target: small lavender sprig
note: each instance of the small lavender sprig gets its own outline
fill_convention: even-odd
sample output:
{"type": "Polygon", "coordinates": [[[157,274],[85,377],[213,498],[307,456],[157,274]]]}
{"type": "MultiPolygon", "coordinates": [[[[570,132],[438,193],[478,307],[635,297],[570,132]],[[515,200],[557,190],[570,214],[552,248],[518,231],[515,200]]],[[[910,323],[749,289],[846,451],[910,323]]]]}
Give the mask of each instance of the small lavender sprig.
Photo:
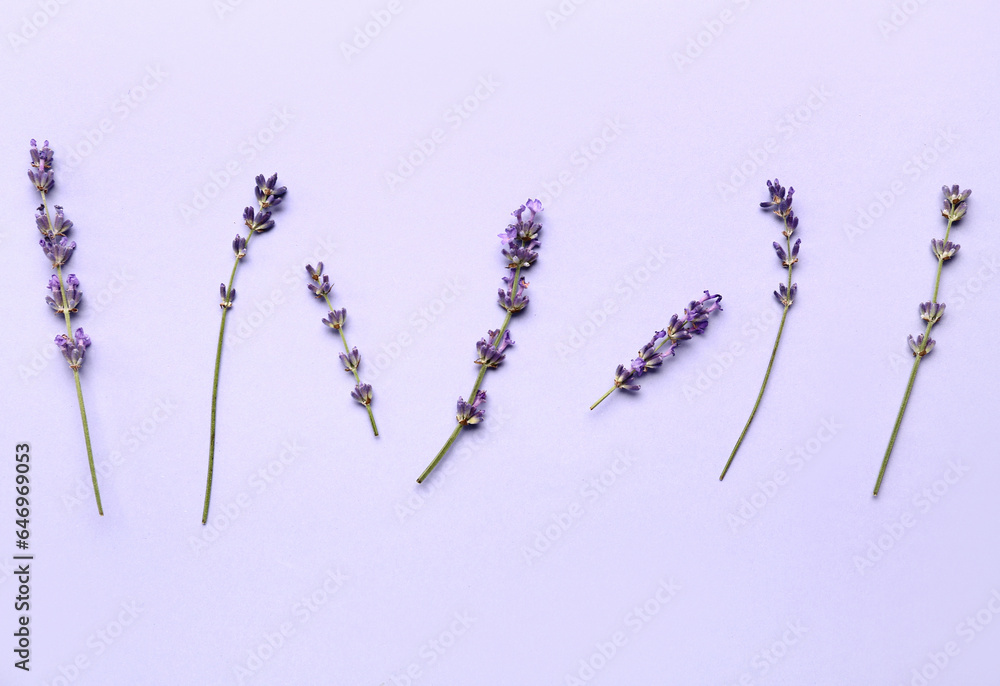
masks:
{"type": "Polygon", "coordinates": [[[915,339],[908,335],[908,342],[915,359],[887,448],[881,465],[873,492],[873,497],[878,495],[886,469],[916,377],[921,360],[934,349],[936,343],[930,336],[933,327],[942,318],[946,305],[937,301],[941,275],[944,262],[953,258],[959,250],[960,245],[949,242],[950,231],[954,223],[963,218],[967,210],[967,200],[971,194],[971,190],[961,191],[958,185],[942,187],[944,198],[941,214],[948,220],[943,240],[931,239],[931,249],[937,260],[936,275],[932,299],[919,305],[921,319],[927,322],[924,332],[915,339]]]}
{"type": "Polygon", "coordinates": [[[512,316],[526,307],[529,301],[525,291],[529,284],[521,275],[523,269],[530,267],[538,258],[537,249],[540,245],[537,239],[542,226],[534,221],[537,214],[542,211],[541,201],[531,198],[511,214],[517,219],[499,235],[503,243],[502,252],[507,261],[508,275],[502,278],[507,287],[498,289],[498,304],[507,312],[500,329],[492,330],[476,344],[478,356],[474,363],[481,366],[468,400],[459,397],[456,416],[457,425],[444,446],[417,479],[417,483],[422,483],[442,460],[465,427],[479,423],[486,417],[480,406],[486,401],[486,392],[479,389],[488,370],[498,368],[505,358],[505,350],[514,343],[508,330],[512,316]]]}
{"type": "Polygon", "coordinates": [[[798,220],[791,208],[794,188],[789,187],[787,191],[780,184],[777,178],[773,182],[767,181],[768,190],[771,197],[770,201],[760,203],[760,207],[771,211],[784,222],[782,234],[785,238],[785,247],[774,241],[773,246],[780,261],[787,270],[787,284],[780,282],[778,290],[774,292],[775,297],[783,307],[783,313],[769,362],[757,399],[741,434],[719,478],[723,480],[731,464],[745,437],[758,408],[766,388],[776,355],[788,312],[797,293],[797,284],[792,281],[793,266],[797,262],[801,239],[797,239],[793,246],[789,238],[798,226],[798,220]]]}
{"type": "Polygon", "coordinates": [[[329,309],[329,315],[323,318],[322,322],[339,333],[345,352],[338,355],[346,370],[353,374],[356,384],[351,393],[351,397],[364,406],[368,414],[374,435],[379,436],[377,427],[371,407],[372,395],[372,386],[362,383],[358,373],[361,357],[356,346],[352,349],[348,344],[344,331],[344,326],[346,319],[346,308],[338,309],[334,308],[329,296],[333,286],[328,275],[323,274],[323,262],[318,262],[315,268],[311,265],[304,267],[314,283],[308,284],[308,289],[315,297],[324,299],[329,309]]]}
{"type": "Polygon", "coordinates": [[[77,312],[82,299],[79,280],[74,273],[63,276],[63,269],[75,250],[77,244],[66,237],[67,232],[73,227],[73,222],[65,218],[62,206],[55,206],[55,220],[51,216],[47,202],[47,193],[54,187],[53,154],[48,141],[44,141],[42,149],[38,150],[36,140],[32,139],[30,145],[31,168],[28,172],[28,177],[40,194],[41,204],[35,217],[36,225],[42,235],[40,246],[55,270],[48,283],[49,294],[46,298],[46,302],[56,314],[62,315],[66,326],[66,333],[57,335],[55,341],[73,373],[81,417],[86,448],[98,512],[103,517],[103,512],[80,377],[80,372],[87,348],[91,345],[91,340],[80,327],[73,331],[70,314],[77,312]]]}
{"type": "Polygon", "coordinates": [[[659,368],[668,356],[673,356],[680,343],[704,332],[707,328],[709,315],[716,310],[721,310],[721,295],[712,295],[706,290],[703,299],[690,302],[683,316],[673,315],[665,329],[655,332],[651,340],[639,350],[639,357],[633,360],[629,366],[618,365],[615,374],[614,385],[589,408],[592,410],[616,390],[637,391],[641,388],[634,381],[647,372],[659,368]],[[669,344],[665,351],[659,352],[665,344],[669,344]]]}
{"type": "Polygon", "coordinates": [[[210,443],[207,480],[202,522],[207,524],[213,478],[218,386],[225,327],[228,312],[232,307],[236,297],[236,291],[233,286],[238,267],[246,255],[250,242],[256,234],[266,232],[274,227],[275,223],[271,218],[271,210],[281,204],[287,191],[285,187],[277,187],[277,173],[266,179],[263,175],[258,175],[255,180],[256,184],[254,191],[259,208],[256,213],[252,207],[246,207],[243,214],[244,223],[248,229],[248,234],[245,238],[237,234],[232,244],[235,260],[228,284],[222,283],[220,287],[222,316],[220,326],[214,372],[211,411],[210,443]]]}

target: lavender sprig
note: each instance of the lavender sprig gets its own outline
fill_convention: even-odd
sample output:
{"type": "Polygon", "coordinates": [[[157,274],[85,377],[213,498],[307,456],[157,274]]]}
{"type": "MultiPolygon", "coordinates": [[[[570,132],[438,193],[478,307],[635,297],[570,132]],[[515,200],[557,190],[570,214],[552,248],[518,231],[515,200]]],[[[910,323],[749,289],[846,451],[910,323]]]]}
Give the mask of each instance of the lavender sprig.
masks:
{"type": "Polygon", "coordinates": [[[785,239],[784,247],[778,242],[772,243],[780,263],[787,269],[787,283],[781,283],[774,295],[783,308],[782,316],[766,372],[754,406],[746,423],[719,478],[723,480],[731,464],[744,439],[756,413],[766,388],[775,359],[788,312],[794,301],[797,291],[797,283],[793,283],[792,278],[793,267],[798,261],[800,239],[791,245],[790,237],[797,227],[799,221],[791,208],[794,190],[791,186],[787,190],[779,184],[779,180],[766,181],[771,200],[760,203],[760,207],[771,211],[783,221],[783,235],[785,239]]]}
{"type": "Polygon", "coordinates": [[[538,213],[542,211],[541,201],[530,199],[513,212],[516,222],[512,223],[499,235],[503,245],[501,252],[507,261],[508,274],[501,279],[507,287],[498,290],[498,303],[507,312],[500,329],[492,330],[476,344],[478,356],[474,363],[481,367],[467,400],[460,397],[457,404],[456,427],[444,446],[417,479],[417,483],[422,483],[442,460],[465,427],[483,421],[485,413],[481,406],[486,401],[486,392],[479,389],[488,370],[498,368],[505,358],[505,350],[513,344],[508,327],[513,315],[524,310],[529,301],[525,291],[529,283],[521,276],[522,270],[531,266],[538,258],[537,249],[540,245],[537,239],[542,226],[534,221],[538,213]]]}
{"type": "Polygon", "coordinates": [[[220,283],[222,317],[220,326],[214,372],[211,411],[210,444],[207,481],[202,523],[207,524],[213,478],[218,387],[225,328],[228,313],[236,298],[236,291],[233,286],[238,267],[246,255],[251,241],[256,234],[265,232],[273,228],[276,223],[271,219],[272,209],[281,204],[287,191],[285,187],[277,187],[277,173],[268,178],[258,174],[255,180],[256,184],[254,191],[259,208],[256,212],[252,207],[246,207],[243,214],[244,223],[248,230],[248,235],[244,237],[237,234],[232,244],[235,260],[228,284],[220,283]]]}
{"type": "Polygon", "coordinates": [[[934,349],[936,343],[930,336],[933,327],[942,318],[946,305],[937,301],[941,275],[944,262],[953,258],[959,250],[960,245],[949,242],[950,231],[954,223],[963,218],[967,210],[967,200],[971,194],[971,190],[961,191],[958,185],[942,187],[944,198],[941,214],[948,220],[943,240],[931,239],[931,249],[937,260],[936,275],[932,299],[919,305],[921,319],[927,322],[923,333],[914,339],[912,335],[908,336],[908,343],[915,358],[908,382],[879,472],[872,496],[878,495],[912,389],[921,360],[934,349]]]}
{"type": "Polygon", "coordinates": [[[635,358],[628,367],[619,364],[615,372],[614,385],[589,408],[592,410],[616,390],[637,391],[641,388],[635,381],[645,373],[659,368],[668,356],[673,356],[680,343],[704,332],[707,328],[709,315],[716,310],[721,310],[721,295],[712,295],[707,289],[702,299],[690,302],[683,316],[673,315],[665,329],[655,332],[651,340],[639,350],[639,357],[635,358]],[[668,346],[663,352],[659,352],[664,345],[668,346]]]}
{"type": "Polygon", "coordinates": [[[65,236],[74,224],[66,219],[62,207],[54,205],[55,217],[54,221],[47,205],[47,194],[54,186],[53,160],[54,154],[46,140],[38,150],[36,140],[32,139],[30,145],[31,168],[28,172],[28,177],[40,194],[41,204],[35,217],[36,225],[42,236],[39,242],[44,253],[50,261],[55,272],[49,279],[46,302],[56,314],[62,315],[66,326],[66,333],[57,335],[55,341],[73,373],[94,492],[99,515],[103,516],[103,512],[80,377],[80,372],[87,348],[91,345],[91,340],[80,327],[73,331],[70,314],[76,313],[82,300],[79,281],[75,274],[63,275],[63,268],[71,257],[77,245],[65,236]]]}
{"type": "Polygon", "coordinates": [[[314,283],[308,284],[308,289],[315,297],[324,299],[330,311],[328,315],[322,319],[323,323],[339,333],[345,352],[338,355],[346,370],[353,374],[356,384],[351,393],[351,397],[364,406],[368,414],[374,435],[379,436],[377,427],[371,407],[372,397],[372,386],[362,383],[358,371],[361,361],[361,357],[356,346],[352,349],[348,344],[344,331],[344,326],[346,319],[346,308],[338,309],[334,308],[329,296],[333,286],[328,275],[323,274],[323,262],[318,262],[315,268],[311,265],[304,267],[314,283]]]}

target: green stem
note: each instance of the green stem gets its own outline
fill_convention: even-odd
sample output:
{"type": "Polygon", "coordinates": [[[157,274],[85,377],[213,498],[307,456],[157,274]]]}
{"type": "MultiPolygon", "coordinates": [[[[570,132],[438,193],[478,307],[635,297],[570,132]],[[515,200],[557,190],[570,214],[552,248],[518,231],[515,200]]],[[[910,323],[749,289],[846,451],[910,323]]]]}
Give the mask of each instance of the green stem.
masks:
{"type": "MultiPolygon", "coordinates": [[[[210,443],[206,489],[202,521],[203,525],[207,523],[211,494],[214,470],[214,457],[216,433],[217,402],[220,371],[225,329],[229,307],[224,307],[220,325],[213,379],[210,431],[210,443]]],[[[227,300],[230,296],[237,270],[242,258],[236,257],[227,287],[227,300]]],[[[255,231],[249,231],[246,241],[247,249],[255,233],[255,231]]]]}
{"type": "MultiPolygon", "coordinates": [[[[925,330],[922,344],[920,350],[915,353],[914,363],[887,448],[882,461],[875,486],[873,490],[873,497],[878,495],[902,420],[915,380],[919,366],[930,337],[934,322],[929,320],[925,330]]],[[[931,302],[937,304],[941,276],[944,259],[942,255],[938,260],[934,288],[931,302]]],[[[945,244],[947,244],[954,220],[949,218],[944,239],[945,244]]]]}
{"type": "Polygon", "coordinates": [[[425,469],[417,479],[418,484],[423,482],[430,474],[450,449],[465,425],[458,424],[445,444],[433,460],[425,469]]]}
{"type": "MultiPolygon", "coordinates": [[[[87,418],[80,377],[78,369],[72,369],[76,388],[90,471],[99,515],[103,516],[103,509],[100,495],[87,418]]],[[[74,338],[72,328],[70,310],[61,265],[57,265],[56,274],[59,284],[62,309],[68,337],[71,341],[74,338]]],[[[52,224],[45,191],[41,191],[42,205],[50,227],[52,224]]]]}
{"type": "Polygon", "coordinates": [[[917,372],[922,356],[917,355],[915,359],[902,402],[900,406],[888,446],[881,465],[873,492],[873,496],[877,496],[879,492],[886,469],[901,423],[915,380],[917,372]]]}
{"type": "Polygon", "coordinates": [[[615,391],[619,387],[616,385],[614,385],[603,395],[593,404],[588,408],[593,411],[598,405],[615,391]]]}
{"type": "MultiPolygon", "coordinates": [[[[765,391],[776,356],[786,319],[791,303],[784,305],[783,313],[763,382],[751,413],[718,479],[722,481],[727,473],[746,435],[753,420],[765,391]]],[[[787,267],[787,288],[788,297],[791,297],[792,279],[792,272],[795,261],[792,256],[792,247],[790,239],[791,233],[788,228],[787,216],[782,218],[785,228],[783,234],[786,240],[786,259],[789,260],[787,267]]]]}
{"type": "MultiPolygon", "coordinates": [[[[458,424],[446,443],[416,481],[421,484],[447,453],[464,427],[464,424],[458,424]]],[[[488,370],[487,366],[482,364],[472,390],[466,402],[472,404],[488,370]]],[[[505,318],[494,340],[497,345],[502,340],[511,320],[513,312],[508,309],[505,318]]],[[[512,280],[511,291],[511,301],[516,297],[519,284],[521,267],[519,265],[515,270],[512,280]]]]}
{"type": "Polygon", "coordinates": [[[787,305],[784,309],[781,321],[764,379],[752,411],[726,464],[719,478],[720,481],[723,480],[737,452],[741,445],[753,419],[757,411],[767,385],[781,337],[787,314],[789,308],[787,305]]]}

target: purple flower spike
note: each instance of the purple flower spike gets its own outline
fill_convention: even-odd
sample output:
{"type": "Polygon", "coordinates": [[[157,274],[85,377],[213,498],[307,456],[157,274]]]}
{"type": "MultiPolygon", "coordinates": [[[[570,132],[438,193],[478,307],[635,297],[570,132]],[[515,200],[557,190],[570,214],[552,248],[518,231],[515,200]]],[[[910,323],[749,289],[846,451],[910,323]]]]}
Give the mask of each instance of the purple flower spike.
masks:
{"type": "Polygon", "coordinates": [[[970,190],[962,190],[958,184],[950,186],[943,186],[942,191],[944,198],[941,213],[947,221],[943,239],[932,239],[931,247],[937,263],[933,300],[919,304],[920,318],[927,323],[924,332],[915,339],[910,335],[907,340],[915,359],[909,379],[885,453],[878,474],[873,492],[874,497],[878,495],[913,387],[920,363],[924,357],[934,349],[935,341],[930,336],[933,328],[940,321],[946,306],[936,300],[940,288],[944,262],[953,258],[960,248],[958,244],[950,242],[949,237],[954,224],[965,216],[968,208],[967,201],[971,194],[970,190]]]}
{"type": "MultiPolygon", "coordinates": [[[[65,237],[74,224],[65,218],[62,206],[53,205],[54,214],[50,213],[47,194],[54,186],[53,162],[54,154],[46,140],[40,150],[35,139],[31,139],[30,146],[31,169],[27,172],[31,182],[40,195],[41,202],[34,217],[35,224],[42,237],[38,242],[56,273],[51,276],[47,284],[48,294],[45,299],[48,306],[64,320],[67,331],[72,327],[71,315],[77,312],[82,299],[79,280],[74,273],[63,276],[63,268],[69,261],[78,244],[65,237]]],[[[73,372],[83,431],[98,513],[103,516],[96,466],[94,461],[80,373],[86,351],[91,343],[90,338],[78,327],[73,334],[59,334],[54,340],[73,372]]]]}
{"type": "Polygon", "coordinates": [[[640,386],[634,382],[645,373],[660,368],[666,358],[673,356],[680,343],[704,332],[707,328],[710,314],[721,309],[721,296],[704,290],[704,297],[699,300],[691,301],[685,311],[683,316],[673,315],[664,329],[655,332],[649,342],[640,348],[638,357],[631,361],[630,366],[620,365],[616,368],[613,387],[591,406],[591,411],[615,390],[639,391],[640,386]]]}
{"type": "Polygon", "coordinates": [[[480,409],[480,405],[486,400],[486,392],[478,389],[472,404],[467,403],[464,399],[460,397],[457,404],[457,420],[460,425],[472,425],[480,423],[485,417],[484,410],[480,409]]]}
{"type": "Polygon", "coordinates": [[[481,367],[470,398],[471,404],[460,398],[458,404],[457,425],[452,435],[417,480],[421,484],[448,452],[459,434],[466,425],[476,424],[482,420],[484,414],[477,408],[485,398],[485,392],[479,390],[488,369],[497,369],[505,359],[505,350],[514,343],[507,328],[513,315],[523,310],[530,303],[526,291],[528,284],[522,273],[537,262],[541,226],[535,221],[542,208],[541,201],[530,199],[511,213],[515,221],[507,226],[499,236],[502,242],[501,252],[506,261],[506,274],[502,279],[507,288],[498,288],[498,303],[507,313],[500,329],[489,331],[488,336],[477,343],[478,357],[473,361],[481,367]]]}

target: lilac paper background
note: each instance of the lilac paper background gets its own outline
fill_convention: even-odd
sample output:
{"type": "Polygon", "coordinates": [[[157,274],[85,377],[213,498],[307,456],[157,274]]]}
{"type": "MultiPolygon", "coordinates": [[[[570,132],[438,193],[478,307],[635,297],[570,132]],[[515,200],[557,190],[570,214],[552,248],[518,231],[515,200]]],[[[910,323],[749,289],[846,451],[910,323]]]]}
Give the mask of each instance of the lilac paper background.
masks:
{"type": "MultiPolygon", "coordinates": [[[[911,684],[923,668],[934,685],[994,683],[1000,626],[965,633],[967,617],[994,617],[987,603],[1000,587],[996,443],[998,318],[996,4],[984,2],[908,2],[897,31],[884,31],[898,7],[888,2],[583,3],[552,27],[558,2],[452,3],[374,2],[342,7],[244,0],[223,14],[208,0],[124,8],[116,3],[10,0],[3,19],[1,172],[8,200],[0,240],[3,452],[30,440],[33,453],[33,668],[30,676],[0,664],[0,682],[14,684],[233,684],[251,660],[254,684],[567,684],[571,675],[588,684],[911,684]],[[72,264],[88,300],[78,319],[95,340],[83,379],[98,460],[114,464],[101,481],[107,516],[95,517],[69,372],[60,361],[45,363],[59,324],[42,303],[48,273],[30,217],[38,198],[24,177],[29,137],[50,138],[60,166],[53,202],[66,206],[79,247],[72,264]],[[502,320],[493,298],[502,272],[496,235],[528,195],[546,200],[542,258],[531,270],[532,306],[511,326],[517,346],[487,381],[489,424],[465,435],[444,471],[422,489],[412,481],[450,433],[455,399],[472,385],[474,341],[502,320]],[[240,274],[222,370],[217,470],[210,532],[200,526],[219,283],[231,266],[230,244],[257,173],[277,171],[290,191],[274,232],[257,239],[240,274]],[[940,185],[957,182],[974,189],[968,217],[953,232],[963,252],[944,272],[938,348],[924,365],[879,500],[869,495],[908,373],[907,334],[918,331],[917,304],[930,295],[940,185]],[[780,311],[770,293],[782,276],[770,246],[779,224],[755,208],[772,176],[794,185],[803,243],[798,298],[761,412],[725,483],[716,479],[756,394],[780,311]],[[705,287],[723,293],[725,311],[634,397],[616,396],[591,414],[585,408],[609,386],[612,370],[705,287]],[[301,266],[319,256],[328,264],[374,389],[382,437],[373,441],[315,302],[305,296],[301,266]],[[438,128],[434,152],[393,189],[385,176],[438,128]],[[904,519],[913,524],[873,566],[858,570],[856,558],[904,519]],[[392,20],[350,60],[341,49],[374,13],[392,20]],[[529,548],[571,510],[579,514],[540,557],[527,558],[529,548]],[[920,494],[942,480],[952,460],[968,470],[933,503],[920,494]],[[614,466],[622,473],[596,497],[591,483],[614,466]],[[745,500],[758,502],[772,494],[751,519],[734,525],[745,500]],[[932,661],[951,641],[958,652],[936,674],[932,661]],[[698,40],[707,45],[686,65],[674,58],[698,40]],[[872,206],[877,217],[859,233],[850,229],[872,206]],[[679,590],[661,607],[656,593],[671,584],[679,590]],[[796,450],[818,446],[815,456],[797,463],[796,450]],[[467,119],[448,111],[470,97],[467,119]]],[[[12,630],[15,581],[0,571],[5,633],[12,630]]],[[[0,465],[3,511],[12,517],[12,458],[0,465]]]]}

